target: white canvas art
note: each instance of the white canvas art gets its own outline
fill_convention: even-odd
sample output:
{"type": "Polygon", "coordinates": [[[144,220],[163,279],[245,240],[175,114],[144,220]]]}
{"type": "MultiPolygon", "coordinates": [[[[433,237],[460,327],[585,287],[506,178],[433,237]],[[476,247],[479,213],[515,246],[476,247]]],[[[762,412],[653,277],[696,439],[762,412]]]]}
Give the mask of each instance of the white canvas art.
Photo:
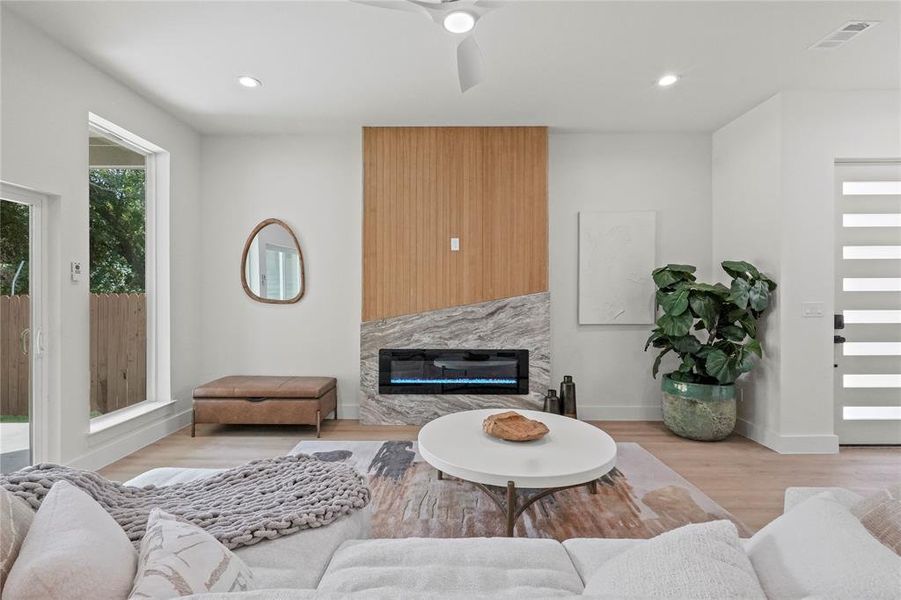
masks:
{"type": "Polygon", "coordinates": [[[652,211],[628,212],[579,212],[579,324],[652,324],[654,320],[654,299],[655,287],[650,274],[656,265],[656,213],[652,211]]]}

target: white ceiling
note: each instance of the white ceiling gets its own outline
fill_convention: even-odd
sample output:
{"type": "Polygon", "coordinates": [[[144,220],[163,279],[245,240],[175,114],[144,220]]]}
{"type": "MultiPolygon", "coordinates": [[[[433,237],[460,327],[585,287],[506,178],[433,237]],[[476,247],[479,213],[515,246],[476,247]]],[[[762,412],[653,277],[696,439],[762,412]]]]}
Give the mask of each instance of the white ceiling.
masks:
{"type": "Polygon", "coordinates": [[[312,131],[373,125],[546,124],[564,130],[641,131],[711,131],[782,89],[898,89],[901,70],[901,3],[895,1],[751,2],[629,2],[512,0],[477,23],[476,34],[486,62],[487,81],[462,95],[458,88],[454,58],[458,39],[416,14],[372,8],[344,0],[278,2],[3,2],[78,54],[205,133],[312,131]],[[883,22],[837,50],[808,50],[809,46],[850,19],[874,20],[883,22]],[[671,89],[659,89],[653,84],[662,73],[680,72],[684,79],[671,89]],[[235,77],[247,73],[264,81],[263,88],[250,90],[237,86],[235,77]]]}

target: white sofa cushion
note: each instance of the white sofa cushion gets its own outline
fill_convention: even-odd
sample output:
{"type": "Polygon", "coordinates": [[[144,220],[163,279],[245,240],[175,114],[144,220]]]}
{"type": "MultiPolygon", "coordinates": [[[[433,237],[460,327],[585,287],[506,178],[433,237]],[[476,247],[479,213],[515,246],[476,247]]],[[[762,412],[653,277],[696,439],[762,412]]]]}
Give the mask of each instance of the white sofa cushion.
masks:
{"type": "Polygon", "coordinates": [[[646,541],[642,539],[590,538],[573,538],[562,542],[583,582],[587,583],[588,579],[607,561],[636,546],[646,541]]]}
{"type": "Polygon", "coordinates": [[[789,600],[813,596],[819,599],[840,599],[897,600],[901,594],[901,559],[872,536],[842,502],[838,500],[828,491],[804,501],[757,532],[750,540],[747,551],[767,597],[789,600]]]}
{"type": "Polygon", "coordinates": [[[581,580],[562,545],[551,539],[491,538],[443,539],[408,538],[404,539],[383,539],[345,542],[334,555],[318,588],[322,592],[344,594],[363,591],[371,592],[365,597],[423,597],[438,593],[441,597],[489,595],[493,597],[544,598],[580,594],[583,588],[581,580]]]}
{"type": "Polygon", "coordinates": [[[821,494],[825,492],[831,492],[836,501],[849,508],[863,499],[863,497],[847,489],[838,487],[788,487],[784,493],[784,501],[783,512],[788,512],[801,503],[810,498],[821,494]]]}
{"type": "Polygon", "coordinates": [[[766,600],[752,566],[741,545],[735,525],[727,520],[684,526],[639,543],[603,563],[589,578],[585,587],[585,595],[601,598],[636,598],[712,600],[743,599],[766,600]]]}
{"type": "Polygon", "coordinates": [[[253,574],[239,558],[211,535],[194,524],[180,521],[173,516],[155,508],[149,515],[146,532],[142,540],[134,587],[129,598],[163,600],[200,592],[221,592],[244,591],[253,589],[253,574]]]}
{"type": "Polygon", "coordinates": [[[22,544],[33,521],[35,512],[24,500],[15,496],[4,488],[0,487],[0,593],[1,595],[8,574],[18,556],[22,544]]]}
{"type": "MultiPolygon", "coordinates": [[[[237,548],[233,551],[254,572],[255,586],[261,589],[285,588],[290,589],[314,589],[318,584],[333,554],[342,543],[348,540],[369,538],[371,527],[371,510],[369,506],[355,511],[324,527],[305,530],[273,540],[264,540],[254,545],[237,548]]],[[[161,486],[202,479],[222,471],[224,469],[182,468],[165,467],[150,470],[126,482],[125,485],[140,487],[151,485],[161,486]]]]}
{"type": "Polygon", "coordinates": [[[124,531],[94,499],[65,481],[57,481],[51,488],[38,510],[9,575],[4,590],[4,597],[27,600],[123,598],[129,594],[136,571],[137,553],[124,531]]]}

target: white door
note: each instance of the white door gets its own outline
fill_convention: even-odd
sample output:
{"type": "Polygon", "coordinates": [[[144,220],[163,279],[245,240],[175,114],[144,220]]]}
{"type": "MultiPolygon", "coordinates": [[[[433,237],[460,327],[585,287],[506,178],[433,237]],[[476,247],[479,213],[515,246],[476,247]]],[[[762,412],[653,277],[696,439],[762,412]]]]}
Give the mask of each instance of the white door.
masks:
{"type": "Polygon", "coordinates": [[[44,376],[44,305],[45,291],[43,211],[46,196],[0,181],[0,472],[7,473],[46,459],[45,438],[42,425],[46,423],[44,392],[46,388],[44,376]]]}
{"type": "Polygon", "coordinates": [[[835,429],[841,444],[901,444],[901,162],[865,163],[836,163],[836,238],[835,271],[836,275],[835,358],[835,429]]]}

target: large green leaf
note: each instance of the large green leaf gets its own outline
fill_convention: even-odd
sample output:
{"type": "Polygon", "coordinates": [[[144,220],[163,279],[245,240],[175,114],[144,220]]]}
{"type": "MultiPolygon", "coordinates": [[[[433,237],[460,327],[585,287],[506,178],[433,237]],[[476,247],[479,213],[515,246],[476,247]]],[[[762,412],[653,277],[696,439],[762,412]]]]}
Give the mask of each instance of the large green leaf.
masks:
{"type": "Polygon", "coordinates": [[[693,354],[699,351],[701,347],[700,341],[692,335],[686,335],[684,336],[671,339],[672,346],[679,354],[693,354]]]}
{"type": "Polygon", "coordinates": [[[728,296],[730,291],[726,286],[721,283],[711,284],[694,282],[688,285],[692,291],[705,292],[717,295],[724,298],[728,296]]]}
{"type": "Polygon", "coordinates": [[[686,311],[681,314],[677,315],[664,314],[657,320],[657,324],[667,336],[674,337],[680,337],[688,334],[694,319],[690,313],[686,311]]]}
{"type": "Polygon", "coordinates": [[[675,316],[682,314],[688,309],[689,303],[689,289],[684,286],[679,286],[672,292],[664,294],[660,301],[660,305],[666,313],[675,316]]]}
{"type": "Polygon", "coordinates": [[[727,300],[742,309],[748,308],[750,285],[746,280],[738,278],[732,281],[730,290],[730,294],[727,300]]]}
{"type": "Polygon", "coordinates": [[[682,362],[678,368],[678,371],[684,373],[691,373],[696,365],[696,360],[691,354],[684,356],[682,362]]]}
{"type": "Polygon", "coordinates": [[[721,350],[715,349],[707,355],[705,366],[707,373],[717,379],[720,384],[733,384],[739,373],[734,356],[731,357],[721,350]]]}
{"type": "Polygon", "coordinates": [[[695,278],[693,274],[696,268],[690,265],[685,265],[671,264],[655,269],[652,273],[652,277],[657,287],[662,289],[670,287],[679,282],[684,281],[694,282],[695,278]]]}
{"type": "Polygon", "coordinates": [[[714,298],[709,295],[697,292],[692,292],[689,297],[689,301],[691,308],[694,312],[701,320],[707,329],[711,329],[715,326],[717,319],[717,315],[719,308],[719,304],[714,298]]]}
{"type": "Polygon", "coordinates": [[[744,314],[738,321],[741,326],[750,337],[754,338],[757,334],[758,329],[756,320],[753,316],[749,314],[744,314]]]}
{"type": "Polygon", "coordinates": [[[751,338],[745,345],[746,349],[762,359],[763,353],[762,347],[758,340],[751,338]]]}
{"type": "Polygon", "coordinates": [[[696,267],[691,265],[679,264],[673,264],[671,263],[661,268],[671,271],[691,274],[696,272],[696,267]]]}
{"type": "Polygon", "coordinates": [[[722,268],[731,276],[734,278],[742,278],[746,279],[753,278],[759,278],[761,273],[752,265],[744,261],[723,261],[721,264],[722,268]]]}
{"type": "Polygon", "coordinates": [[[762,280],[757,280],[750,288],[748,293],[749,303],[752,309],[756,311],[761,312],[766,309],[769,303],[769,290],[766,282],[762,280]]]}
{"type": "Polygon", "coordinates": [[[668,353],[671,349],[665,349],[661,351],[655,359],[652,368],[652,375],[655,379],[659,371],[660,364],[664,355],[668,353]]]}
{"type": "Polygon", "coordinates": [[[657,341],[661,339],[664,335],[661,329],[657,328],[652,331],[646,342],[645,351],[653,344],[657,345],[656,344],[657,341]]]}
{"type": "Polygon", "coordinates": [[[682,278],[678,275],[670,271],[663,269],[658,269],[653,272],[652,277],[658,288],[666,288],[677,282],[682,281],[682,278]]]}
{"type": "Polygon", "coordinates": [[[717,332],[720,336],[726,339],[737,342],[741,342],[745,339],[746,333],[743,328],[735,325],[728,325],[718,329],[717,332]]]}

